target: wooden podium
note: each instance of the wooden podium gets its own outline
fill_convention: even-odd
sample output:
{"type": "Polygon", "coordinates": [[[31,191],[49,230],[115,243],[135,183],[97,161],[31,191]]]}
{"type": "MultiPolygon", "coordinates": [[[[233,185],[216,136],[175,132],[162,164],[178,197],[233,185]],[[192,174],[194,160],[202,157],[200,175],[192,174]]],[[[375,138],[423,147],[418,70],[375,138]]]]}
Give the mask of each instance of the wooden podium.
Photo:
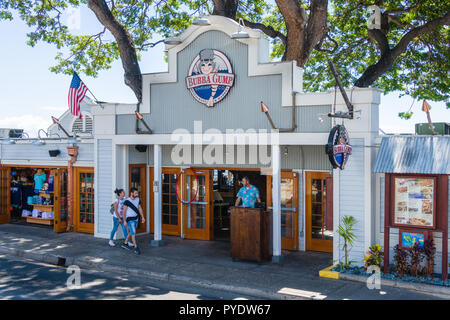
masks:
{"type": "Polygon", "coordinates": [[[270,259],[270,220],[270,216],[268,212],[264,212],[263,209],[255,208],[246,208],[232,207],[230,215],[230,229],[231,257],[234,259],[240,259],[261,262],[261,261],[270,259]]]}

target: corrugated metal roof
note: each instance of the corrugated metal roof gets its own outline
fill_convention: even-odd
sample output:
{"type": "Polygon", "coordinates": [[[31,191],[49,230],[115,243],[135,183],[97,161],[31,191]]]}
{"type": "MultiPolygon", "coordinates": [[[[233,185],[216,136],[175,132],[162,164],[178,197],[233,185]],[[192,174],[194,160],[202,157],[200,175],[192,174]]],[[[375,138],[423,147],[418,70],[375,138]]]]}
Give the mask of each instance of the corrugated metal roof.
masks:
{"type": "Polygon", "coordinates": [[[374,172],[387,173],[413,173],[436,174],[450,174],[450,136],[392,136],[390,137],[383,137],[374,168],[374,172]]]}

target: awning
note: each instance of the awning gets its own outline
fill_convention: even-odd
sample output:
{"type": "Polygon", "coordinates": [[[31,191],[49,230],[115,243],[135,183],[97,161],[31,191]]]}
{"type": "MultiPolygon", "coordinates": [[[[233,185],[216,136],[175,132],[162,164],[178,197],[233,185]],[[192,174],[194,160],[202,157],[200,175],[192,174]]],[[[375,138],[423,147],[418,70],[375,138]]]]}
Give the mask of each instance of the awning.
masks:
{"type": "Polygon", "coordinates": [[[450,174],[450,136],[414,136],[397,136],[383,137],[374,168],[374,173],[410,173],[433,174],[450,174]]]}

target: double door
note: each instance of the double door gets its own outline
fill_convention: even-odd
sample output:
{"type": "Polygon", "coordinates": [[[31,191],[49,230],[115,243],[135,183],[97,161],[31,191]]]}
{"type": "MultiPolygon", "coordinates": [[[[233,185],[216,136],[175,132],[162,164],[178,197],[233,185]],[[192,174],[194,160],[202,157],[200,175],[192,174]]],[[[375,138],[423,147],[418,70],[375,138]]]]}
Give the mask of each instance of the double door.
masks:
{"type": "MultiPolygon", "coordinates": [[[[182,230],[185,237],[189,239],[208,240],[213,239],[213,222],[212,189],[212,170],[201,170],[194,172],[188,169],[181,174],[181,168],[162,168],[161,183],[161,210],[162,234],[181,236],[182,230]]],[[[153,204],[153,168],[150,169],[150,200],[153,204]]],[[[154,232],[153,222],[154,220],[154,209],[151,205],[150,231],[154,232]]]]}

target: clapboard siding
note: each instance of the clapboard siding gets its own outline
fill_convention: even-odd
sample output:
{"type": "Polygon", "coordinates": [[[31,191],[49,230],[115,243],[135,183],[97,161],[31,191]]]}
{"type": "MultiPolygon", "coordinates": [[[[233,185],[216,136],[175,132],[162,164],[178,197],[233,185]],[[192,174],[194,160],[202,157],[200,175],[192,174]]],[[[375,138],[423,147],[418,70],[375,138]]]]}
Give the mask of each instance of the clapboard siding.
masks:
{"type": "MultiPolygon", "coordinates": [[[[364,199],[365,182],[364,175],[364,139],[353,139],[352,141],[353,151],[344,170],[340,171],[339,188],[339,220],[341,221],[343,216],[349,215],[353,216],[356,220],[355,232],[356,238],[350,252],[350,260],[355,262],[355,264],[361,264],[365,252],[364,243],[364,236],[365,232],[364,227],[364,208],[365,204],[364,199]]],[[[342,248],[341,249],[340,256],[342,260],[343,255],[342,248]]],[[[339,243],[343,244],[343,239],[341,239],[339,243]]]]}
{"type": "Polygon", "coordinates": [[[112,222],[111,215],[109,212],[113,197],[113,193],[114,187],[112,183],[112,139],[99,139],[97,143],[97,169],[96,174],[97,188],[98,214],[97,229],[99,234],[108,234],[111,230],[112,222]]]}
{"type": "Polygon", "coordinates": [[[147,151],[145,152],[140,152],[136,150],[135,145],[130,145],[129,148],[129,155],[128,160],[129,158],[129,164],[146,164],[148,160],[148,156],[147,153],[149,150],[149,146],[147,146],[147,151]]]}
{"type": "MultiPolygon", "coordinates": [[[[67,144],[60,144],[50,143],[40,146],[35,146],[28,143],[18,143],[14,145],[1,145],[1,159],[11,161],[17,160],[22,161],[26,160],[30,161],[56,161],[60,160],[67,161],[70,159],[67,152],[67,144]],[[50,157],[49,150],[60,150],[60,154],[56,157],[50,157]]],[[[79,161],[93,161],[93,143],[81,143],[76,145],[79,147],[78,158],[79,161]]]]}
{"type": "MultiPolygon", "coordinates": [[[[178,129],[183,128],[193,132],[194,121],[202,121],[203,129],[216,128],[223,132],[227,129],[235,128],[250,129],[265,129],[270,130],[271,127],[264,113],[260,113],[260,102],[263,101],[270,109],[270,114],[276,126],[282,128],[291,126],[291,109],[287,107],[281,107],[281,87],[282,81],[281,74],[248,77],[248,46],[231,38],[225,33],[218,31],[209,31],[200,35],[177,55],[177,83],[170,83],[154,84],[142,90],[150,90],[150,114],[144,114],[144,118],[155,133],[164,133],[169,134],[178,129]],[[230,61],[235,75],[235,83],[226,97],[212,108],[208,108],[194,99],[186,86],[185,80],[190,64],[200,51],[206,48],[213,48],[226,54],[230,61]]],[[[318,120],[319,114],[328,114],[331,110],[331,105],[326,106],[302,106],[297,108],[297,132],[328,132],[331,128],[331,118],[325,117],[323,122],[318,120]]],[[[135,114],[130,115],[117,115],[116,120],[116,134],[135,134],[135,114]]]]}

